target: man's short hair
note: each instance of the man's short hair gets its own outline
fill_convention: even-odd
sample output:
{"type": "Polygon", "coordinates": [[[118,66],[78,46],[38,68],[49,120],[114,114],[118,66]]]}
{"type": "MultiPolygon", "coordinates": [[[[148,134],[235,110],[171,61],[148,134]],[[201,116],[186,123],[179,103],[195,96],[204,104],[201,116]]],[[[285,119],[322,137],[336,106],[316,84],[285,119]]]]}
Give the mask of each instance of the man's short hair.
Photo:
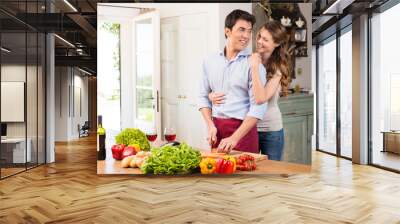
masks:
{"type": "Polygon", "coordinates": [[[231,28],[236,24],[237,20],[241,19],[249,22],[253,25],[252,26],[255,24],[256,20],[254,16],[247,12],[239,9],[235,9],[237,10],[234,10],[226,16],[225,23],[225,28],[233,29],[231,28]]]}

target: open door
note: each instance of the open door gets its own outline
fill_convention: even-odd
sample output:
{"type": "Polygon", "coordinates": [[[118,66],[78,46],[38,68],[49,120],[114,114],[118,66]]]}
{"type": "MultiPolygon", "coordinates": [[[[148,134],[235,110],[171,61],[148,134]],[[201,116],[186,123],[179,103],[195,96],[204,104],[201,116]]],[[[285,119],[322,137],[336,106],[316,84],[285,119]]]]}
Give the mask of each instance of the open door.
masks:
{"type": "Polygon", "coordinates": [[[133,59],[134,107],[134,117],[135,126],[143,130],[155,128],[161,136],[161,128],[160,79],[160,20],[159,11],[153,10],[136,16],[133,20],[133,48],[134,50],[133,59]]]}

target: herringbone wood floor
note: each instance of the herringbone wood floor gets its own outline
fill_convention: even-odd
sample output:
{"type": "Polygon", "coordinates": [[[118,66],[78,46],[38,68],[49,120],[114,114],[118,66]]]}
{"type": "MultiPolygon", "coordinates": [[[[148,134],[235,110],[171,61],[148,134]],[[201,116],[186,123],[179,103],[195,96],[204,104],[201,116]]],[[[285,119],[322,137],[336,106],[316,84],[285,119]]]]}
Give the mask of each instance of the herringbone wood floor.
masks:
{"type": "Polygon", "coordinates": [[[96,175],[96,165],[95,138],[87,138],[68,144],[57,144],[56,153],[56,163],[40,167],[7,179],[0,181],[0,223],[146,223],[328,223],[400,223],[400,175],[368,166],[352,165],[350,161],[340,159],[321,153],[313,152],[313,173],[286,177],[278,176],[252,176],[216,178],[202,177],[179,177],[150,178],[127,176],[111,176],[101,177],[96,175]]]}

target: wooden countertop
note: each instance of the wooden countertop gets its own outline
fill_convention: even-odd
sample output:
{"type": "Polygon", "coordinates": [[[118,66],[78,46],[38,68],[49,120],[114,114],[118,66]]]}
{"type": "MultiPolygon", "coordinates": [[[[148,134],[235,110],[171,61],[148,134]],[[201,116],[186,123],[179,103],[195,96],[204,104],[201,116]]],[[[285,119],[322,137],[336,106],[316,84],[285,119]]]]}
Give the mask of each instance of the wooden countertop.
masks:
{"type": "MultiPolygon", "coordinates": [[[[302,164],[291,163],[271,160],[263,160],[257,162],[257,169],[254,171],[236,171],[235,174],[287,174],[306,173],[311,171],[311,166],[302,164]]],[[[112,174],[133,174],[142,175],[142,174],[139,168],[121,168],[121,161],[114,160],[113,158],[108,158],[102,161],[97,161],[97,174],[101,175],[112,174]]]]}

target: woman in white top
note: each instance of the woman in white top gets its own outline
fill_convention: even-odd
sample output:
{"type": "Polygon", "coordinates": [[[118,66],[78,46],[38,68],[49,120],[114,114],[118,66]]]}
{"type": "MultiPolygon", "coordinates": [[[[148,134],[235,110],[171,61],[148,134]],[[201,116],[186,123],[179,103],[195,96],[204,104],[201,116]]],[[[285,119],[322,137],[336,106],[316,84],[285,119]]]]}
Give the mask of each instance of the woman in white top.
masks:
{"type": "MultiPolygon", "coordinates": [[[[284,27],[278,21],[271,21],[264,24],[257,33],[257,42],[256,53],[253,53],[249,60],[252,72],[251,73],[253,84],[252,88],[254,93],[256,103],[261,104],[268,101],[266,113],[264,119],[259,121],[257,126],[259,137],[259,146],[261,153],[268,155],[269,159],[276,160],[281,160],[284,144],[284,133],[282,125],[282,118],[278,103],[280,95],[286,96],[288,92],[288,87],[290,83],[290,56],[288,52],[288,46],[287,42],[289,38],[284,27]],[[263,86],[259,77],[258,71],[258,67],[261,62],[266,67],[267,73],[267,85],[263,86]]],[[[212,93],[208,96],[214,104],[219,104],[224,103],[225,94],[221,93],[212,93]]]]}

